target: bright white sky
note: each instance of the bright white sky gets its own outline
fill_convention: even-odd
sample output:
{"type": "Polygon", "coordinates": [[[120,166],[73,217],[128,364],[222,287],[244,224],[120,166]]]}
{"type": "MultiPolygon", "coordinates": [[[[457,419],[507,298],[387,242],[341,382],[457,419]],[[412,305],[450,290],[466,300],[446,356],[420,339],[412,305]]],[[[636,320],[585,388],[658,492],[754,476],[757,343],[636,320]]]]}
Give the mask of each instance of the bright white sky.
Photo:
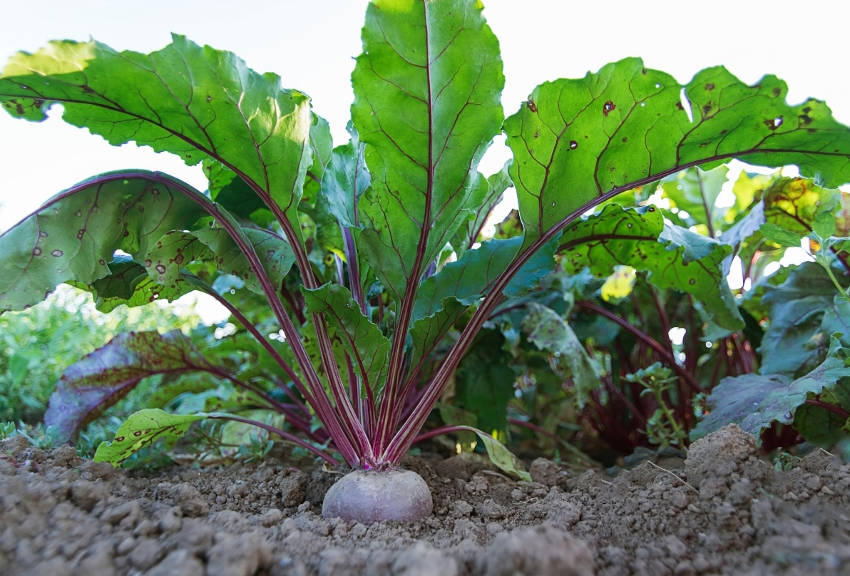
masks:
{"type": "MultiPolygon", "coordinates": [[[[648,67],[664,70],[684,83],[703,67],[722,63],[747,83],[753,83],[766,73],[774,73],[789,83],[792,104],[811,96],[828,101],[839,120],[850,124],[850,74],[845,70],[847,9],[833,0],[786,1],[714,0],[710,2],[671,0],[570,2],[565,0],[485,0],[487,18],[500,39],[507,82],[503,97],[506,113],[512,113],[537,83],[561,77],[578,77],[608,62],[632,55],[643,57],[648,67]]],[[[0,62],[18,50],[34,51],[51,39],[64,38],[83,40],[93,37],[116,48],[148,52],[168,44],[170,31],[187,35],[191,40],[238,53],[254,70],[279,72],[285,86],[301,89],[312,96],[315,110],[330,121],[337,143],[342,143],[352,95],[348,77],[360,48],[359,32],[367,0],[250,0],[228,1],[148,0],[142,3],[113,0],[41,0],[35,13],[8,14],[0,20],[0,62]]],[[[175,158],[131,145],[116,150],[97,137],[53,119],[37,125],[0,115],[0,231],[5,230],[56,192],[96,173],[122,168],[146,168],[167,171],[203,189],[206,185],[199,168],[188,168],[175,158]]],[[[494,170],[502,163],[497,159],[489,169],[494,170]]]]}

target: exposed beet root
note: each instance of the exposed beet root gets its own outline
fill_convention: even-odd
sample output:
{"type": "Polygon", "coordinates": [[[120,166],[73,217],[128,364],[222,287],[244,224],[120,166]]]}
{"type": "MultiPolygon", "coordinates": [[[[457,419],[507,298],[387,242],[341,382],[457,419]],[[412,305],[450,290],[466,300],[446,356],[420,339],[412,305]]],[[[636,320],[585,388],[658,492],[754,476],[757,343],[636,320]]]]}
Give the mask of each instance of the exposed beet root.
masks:
{"type": "Polygon", "coordinates": [[[426,483],[420,475],[412,471],[397,469],[382,471],[356,470],[345,475],[329,489],[323,501],[322,516],[327,518],[338,517],[366,524],[384,521],[411,522],[427,517],[432,513],[433,505],[431,493],[426,483]]]}

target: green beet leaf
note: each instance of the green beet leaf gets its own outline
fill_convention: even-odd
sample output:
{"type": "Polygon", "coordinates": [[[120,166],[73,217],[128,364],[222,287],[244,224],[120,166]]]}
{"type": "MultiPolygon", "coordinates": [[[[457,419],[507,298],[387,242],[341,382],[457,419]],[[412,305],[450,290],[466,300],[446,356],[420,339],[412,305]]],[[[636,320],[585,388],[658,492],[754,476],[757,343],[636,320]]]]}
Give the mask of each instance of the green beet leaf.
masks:
{"type": "Polygon", "coordinates": [[[331,158],[321,182],[321,199],[326,205],[329,212],[335,216],[340,226],[360,228],[360,224],[358,208],[359,201],[364,192],[369,188],[371,181],[364,157],[364,146],[359,140],[357,133],[353,132],[350,143],[334,148],[331,158]]]}
{"type": "Polygon", "coordinates": [[[350,293],[346,288],[333,284],[327,284],[315,290],[304,290],[308,310],[314,314],[321,314],[327,319],[334,339],[339,341],[348,354],[359,377],[362,391],[371,390],[377,398],[386,380],[390,342],[382,333],[380,328],[363,315],[350,293]]]}
{"type": "Polygon", "coordinates": [[[131,456],[143,448],[150,445],[159,440],[164,441],[167,446],[171,446],[184,435],[192,423],[206,418],[206,414],[170,414],[157,408],[139,410],[127,418],[117,431],[114,440],[102,442],[98,447],[94,456],[94,462],[108,462],[114,466],[120,465],[131,456]]]}
{"type": "Polygon", "coordinates": [[[780,374],[748,374],[721,380],[708,397],[709,412],[691,433],[692,440],[703,436],[731,422],[737,423],[742,429],[757,437],[775,421],[784,424],[791,424],[798,408],[804,404],[809,395],[816,395],[833,388],[840,379],[850,377],[850,365],[848,361],[847,350],[833,337],[827,358],[808,373],[796,379],[780,374]]]}
{"type": "Polygon", "coordinates": [[[209,159],[217,160],[251,184],[252,188],[272,196],[284,211],[297,204],[310,159],[309,135],[313,120],[307,96],[297,91],[282,90],[278,75],[256,73],[234,54],[197,45],[176,34],[169,46],[147,55],[130,51],[120,53],[101,43],[54,42],[35,54],[19,53],[11,58],[0,76],[0,102],[10,114],[31,120],[43,121],[51,104],[62,103],[64,120],[100,135],[116,146],[130,141],[179,155],[190,165],[209,159]]]}
{"type": "Polygon", "coordinates": [[[523,465],[516,456],[509,451],[502,443],[485,432],[474,427],[461,425],[452,427],[458,430],[463,430],[475,433],[483,444],[491,461],[495,465],[505,472],[523,481],[530,482],[532,481],[531,475],[523,469],[523,465]]]}
{"type": "Polygon", "coordinates": [[[617,265],[625,265],[648,273],[648,280],[660,289],[672,288],[692,295],[703,303],[714,322],[726,328],[738,329],[743,323],[725,279],[723,262],[732,251],[730,247],[675,225],[666,225],[660,212],[652,206],[645,209],[625,209],[617,205],[608,205],[600,213],[590,216],[567,229],[562,236],[559,251],[562,255],[567,270],[575,274],[587,265],[596,277],[608,277],[617,265]]]}
{"type": "Polygon", "coordinates": [[[804,175],[817,176],[828,186],[840,185],[850,179],[850,130],[833,119],[826,105],[812,99],[794,107],[785,103],[786,85],[774,76],[766,76],[754,86],[746,86],[721,66],[702,70],[684,87],[666,73],[645,68],[641,59],[631,58],[604,66],[598,73],[588,73],[583,79],[563,79],[538,85],[518,112],[505,121],[505,130],[515,159],[510,172],[516,187],[528,244],[564,219],[615,193],[645,184],[687,167],[714,164],[734,158],[766,166],[798,165],[804,175]]]}
{"type": "Polygon", "coordinates": [[[358,57],[352,80],[355,96],[352,112],[353,123],[366,147],[365,159],[373,180],[359,205],[366,228],[361,235],[363,251],[397,303],[402,301],[407,287],[416,284],[428,265],[477,207],[474,201],[476,165],[503,121],[500,94],[504,82],[497,40],[482,17],[480,4],[461,0],[434,2],[401,2],[387,0],[370,3],[363,32],[363,54],[358,57]]]}
{"type": "Polygon", "coordinates": [[[570,326],[561,316],[551,309],[540,304],[531,302],[529,306],[529,312],[523,320],[523,328],[529,340],[542,350],[546,350],[554,354],[558,361],[565,365],[573,379],[579,406],[584,406],[588,399],[591,391],[598,388],[600,380],[605,375],[605,369],[594,359],[590,357],[570,326]]]}
{"type": "Polygon", "coordinates": [[[502,351],[503,338],[499,331],[487,330],[479,334],[477,341],[459,366],[455,380],[455,401],[477,416],[476,426],[491,431],[495,430],[504,431],[507,427],[507,407],[510,400],[514,397],[516,376],[509,364],[507,355],[502,351]]]}
{"type": "Polygon", "coordinates": [[[109,275],[114,252],[119,249],[141,261],[159,238],[172,229],[191,227],[203,213],[197,204],[183,194],[184,183],[165,175],[141,171],[124,171],[100,175],[85,181],[55,196],[32,214],[0,236],[0,252],[5,260],[4,273],[0,279],[0,311],[21,309],[40,301],[60,283],[71,281],[88,284],[109,275]]]}
{"type": "Polygon", "coordinates": [[[808,371],[818,364],[826,351],[831,333],[825,333],[822,325],[825,312],[832,307],[836,296],[836,290],[828,276],[818,264],[805,262],[792,270],[784,281],[768,290],[761,299],[761,305],[767,309],[769,322],[762,339],[760,350],[762,357],[760,372],[764,374],[780,373],[792,376],[808,371]]]}
{"type": "MultiPolygon", "coordinates": [[[[498,276],[514,259],[522,243],[521,236],[507,239],[492,239],[482,243],[480,247],[465,252],[460,260],[445,265],[440,272],[424,281],[418,291],[412,319],[417,320],[434,314],[442,308],[447,298],[453,298],[466,306],[474,304],[490,289],[491,285],[498,276]]],[[[521,267],[515,277],[503,291],[507,296],[518,296],[525,292],[533,290],[537,282],[552,269],[555,244],[551,242],[540,250],[521,267]]]]}
{"type": "Polygon", "coordinates": [[[211,367],[185,336],[178,330],[161,335],[155,332],[131,332],[120,334],[105,345],[66,369],[51,396],[49,406],[45,416],[45,424],[55,430],[57,437],[64,441],[70,438],[86,424],[124,397],[143,379],[158,374],[177,374],[198,371],[209,371],[211,367]]]}
{"type": "MultiPolygon", "coordinates": [[[[700,233],[712,237],[716,234],[729,217],[734,217],[729,208],[718,206],[717,200],[727,179],[728,167],[721,166],[712,170],[706,171],[696,168],[680,172],[676,176],[665,179],[661,185],[663,195],[671,201],[672,206],[681,211],[685,211],[689,216],[689,223],[694,222],[700,233]]],[[[680,211],[677,216],[682,216],[680,211]]]]}

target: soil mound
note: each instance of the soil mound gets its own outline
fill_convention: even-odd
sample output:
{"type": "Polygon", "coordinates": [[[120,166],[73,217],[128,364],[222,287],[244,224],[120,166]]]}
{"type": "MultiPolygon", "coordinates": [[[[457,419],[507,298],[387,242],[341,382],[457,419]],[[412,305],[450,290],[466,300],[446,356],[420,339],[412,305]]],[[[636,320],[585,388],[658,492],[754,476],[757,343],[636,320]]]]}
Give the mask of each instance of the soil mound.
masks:
{"type": "Polygon", "coordinates": [[[515,482],[473,458],[410,457],[405,464],[426,478],[434,497],[434,515],[418,523],[366,525],[321,517],[321,498],[336,476],[319,469],[297,469],[275,460],[202,469],[175,467],[146,473],[121,471],[79,458],[70,446],[44,452],[17,438],[0,443],[0,574],[99,575],[119,574],[187,575],[342,575],[367,574],[428,575],[531,575],[850,574],[850,466],[822,450],[808,455],[789,470],[778,471],[759,456],[753,439],[732,425],[693,444],[685,461],[666,460],[663,467],[650,461],[614,476],[592,470],[580,474],[542,459],[532,466],[536,482],[515,482]]]}

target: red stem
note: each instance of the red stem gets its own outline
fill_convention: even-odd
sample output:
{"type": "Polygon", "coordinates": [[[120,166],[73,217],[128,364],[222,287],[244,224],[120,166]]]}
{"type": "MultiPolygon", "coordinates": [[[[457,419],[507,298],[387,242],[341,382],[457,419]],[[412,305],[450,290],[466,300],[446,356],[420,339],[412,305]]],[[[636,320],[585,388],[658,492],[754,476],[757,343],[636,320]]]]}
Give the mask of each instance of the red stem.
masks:
{"type": "Polygon", "coordinates": [[[701,389],[690,373],[677,363],[671,353],[666,350],[664,346],[641,330],[634,326],[624,319],[594,303],[589,301],[577,301],[576,305],[599,314],[616,323],[631,333],[659,355],[665,362],[672,369],[685,381],[694,393],[698,393],[701,389]]]}
{"type": "Polygon", "coordinates": [[[339,464],[331,455],[313,445],[294,435],[262,422],[231,415],[221,415],[215,414],[207,416],[212,419],[226,420],[238,422],[256,426],[276,435],[301,447],[311,452],[320,457],[335,467],[339,464]]]}
{"type": "Polygon", "coordinates": [[[846,422],[850,417],[850,412],[840,406],[822,401],[817,399],[808,399],[804,402],[809,405],[816,406],[828,411],[840,417],[846,422]]]}

